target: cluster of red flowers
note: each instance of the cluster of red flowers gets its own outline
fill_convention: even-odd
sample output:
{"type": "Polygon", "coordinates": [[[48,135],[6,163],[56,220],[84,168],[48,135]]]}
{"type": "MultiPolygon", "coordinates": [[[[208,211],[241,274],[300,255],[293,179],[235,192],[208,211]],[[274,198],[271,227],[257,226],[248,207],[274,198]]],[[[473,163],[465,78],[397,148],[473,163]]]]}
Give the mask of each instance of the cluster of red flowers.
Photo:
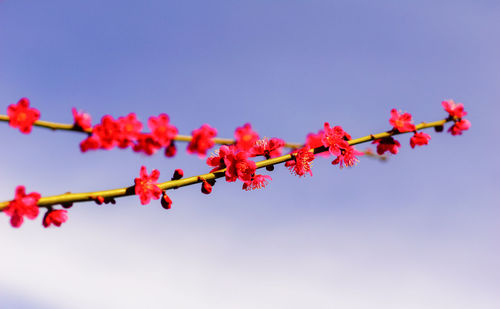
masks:
{"type": "Polygon", "coordinates": [[[454,125],[447,130],[453,135],[462,135],[462,132],[470,128],[470,123],[467,119],[463,119],[467,114],[464,109],[463,103],[455,103],[454,100],[448,100],[442,102],[443,108],[449,113],[449,117],[454,120],[454,125]]]}
{"type": "MultiPolygon", "coordinates": [[[[91,135],[80,144],[81,151],[85,152],[89,150],[100,149],[111,149],[117,146],[122,149],[130,147],[136,152],[140,152],[151,155],[161,148],[165,147],[165,155],[169,157],[175,155],[176,149],[173,140],[178,133],[177,128],[169,123],[169,118],[167,114],[162,114],[157,117],[150,117],[148,121],[148,126],[151,132],[147,133],[141,132],[143,128],[143,124],[139,121],[134,113],[131,113],[125,117],[121,117],[115,120],[112,116],[107,115],[102,118],[100,123],[94,126],[91,135]]],[[[80,118],[75,118],[75,125],[79,123],[80,118]]]]}
{"type": "MultiPolygon", "coordinates": [[[[165,147],[165,154],[168,158],[176,154],[174,140],[178,134],[177,128],[171,124],[168,115],[162,114],[156,117],[150,117],[147,123],[150,133],[142,132],[143,126],[134,113],[115,119],[109,115],[102,117],[101,122],[92,127],[90,115],[73,109],[73,130],[86,132],[90,135],[80,144],[81,152],[97,149],[131,148],[135,151],[151,155],[160,149],[165,147]]],[[[227,182],[241,181],[243,191],[263,188],[273,179],[268,175],[257,174],[257,163],[250,158],[261,156],[267,160],[281,156],[286,143],[280,138],[260,138],[258,133],[253,130],[251,124],[247,123],[234,131],[235,142],[231,145],[223,145],[205,161],[212,168],[210,172],[223,173],[227,182]]],[[[331,163],[342,168],[356,165],[359,156],[365,154],[356,150],[352,145],[356,143],[341,126],[331,127],[327,121],[319,132],[308,134],[304,146],[291,152],[290,157],[285,164],[292,174],[301,177],[307,174],[312,175],[311,165],[316,155],[325,156],[332,155],[336,158],[331,163]]],[[[402,144],[391,135],[408,132],[414,133],[410,140],[410,147],[428,145],[431,135],[417,131],[418,126],[413,125],[411,114],[391,109],[389,122],[392,128],[384,138],[374,139],[372,143],[377,145],[377,153],[381,155],[387,152],[397,154],[402,144]]],[[[34,219],[39,215],[38,203],[41,197],[36,191],[26,195],[24,186],[17,186],[14,198],[3,211],[9,216],[12,227],[20,227],[25,218],[34,219]]],[[[134,192],[139,198],[142,205],[148,204],[152,199],[157,200],[161,198],[161,205],[166,209],[171,209],[172,201],[158,183],[160,172],[154,168],[148,175],[146,167],[142,165],[139,177],[135,178],[134,192]]],[[[41,117],[38,109],[30,108],[28,99],[22,98],[18,103],[8,106],[9,125],[29,134],[33,125],[41,117]]],[[[207,124],[203,124],[200,128],[192,131],[192,137],[187,147],[187,152],[204,158],[208,150],[214,146],[214,139],[218,131],[207,124]]],[[[446,120],[455,122],[448,130],[452,135],[459,135],[470,128],[470,122],[462,117],[467,116],[462,103],[456,104],[452,99],[441,103],[449,115],[446,120]]],[[[61,209],[54,210],[50,205],[42,221],[44,227],[58,226],[67,221],[67,210],[61,209]]],[[[212,192],[215,181],[214,176],[205,179],[200,176],[196,181],[201,183],[201,192],[208,195],[212,192]]],[[[91,197],[97,204],[114,203],[113,197],[91,197]]],[[[173,181],[182,179],[185,173],[180,169],[176,169],[171,179],[173,181]]],[[[443,126],[434,126],[437,132],[443,131],[443,126]]],[[[273,172],[274,167],[268,163],[266,169],[273,172]]],[[[72,207],[70,203],[61,205],[65,208],[72,207]]]]}

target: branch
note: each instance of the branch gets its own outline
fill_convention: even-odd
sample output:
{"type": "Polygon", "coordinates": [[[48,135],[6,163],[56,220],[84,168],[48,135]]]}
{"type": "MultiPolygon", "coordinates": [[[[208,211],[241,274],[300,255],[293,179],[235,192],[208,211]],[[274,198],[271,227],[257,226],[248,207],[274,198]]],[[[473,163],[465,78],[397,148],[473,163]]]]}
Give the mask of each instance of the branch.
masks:
{"type": "MultiPolygon", "coordinates": [[[[135,186],[131,186],[123,188],[83,193],[69,193],[53,196],[41,197],[36,205],[48,208],[49,206],[59,204],[66,204],[80,202],[92,201],[99,197],[106,199],[118,198],[126,196],[135,195],[135,186]]],[[[172,180],[158,184],[158,187],[163,190],[168,190],[200,183],[204,180],[211,180],[224,177],[226,169],[222,169],[214,172],[177,180],[172,180]]],[[[395,130],[392,130],[376,134],[372,134],[359,138],[347,141],[350,146],[355,145],[406,133],[413,133],[413,131],[401,133],[395,130]]],[[[286,162],[293,159],[293,154],[288,154],[282,156],[256,162],[256,165],[258,169],[286,162]]],[[[415,131],[433,127],[441,127],[446,123],[455,120],[451,117],[441,120],[427,123],[423,122],[415,126],[415,131]]],[[[43,121],[37,121],[35,125],[48,128],[75,131],[72,125],[52,123],[43,121]]],[[[315,154],[321,153],[329,150],[325,146],[322,146],[308,150],[315,154]]],[[[0,211],[3,211],[8,205],[10,201],[0,202],[0,211]]],[[[190,137],[184,135],[182,141],[187,141],[190,137]]],[[[0,114],[0,120],[5,121],[5,116],[0,114]]],[[[294,145],[299,147],[302,145],[294,145]]]]}

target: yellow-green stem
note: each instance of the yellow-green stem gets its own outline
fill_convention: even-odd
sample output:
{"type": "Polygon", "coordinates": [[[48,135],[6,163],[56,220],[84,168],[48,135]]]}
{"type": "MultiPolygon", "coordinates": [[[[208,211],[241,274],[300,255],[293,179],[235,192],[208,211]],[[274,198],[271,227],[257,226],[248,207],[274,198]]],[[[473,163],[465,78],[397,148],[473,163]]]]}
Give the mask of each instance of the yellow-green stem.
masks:
{"type": "MultiPolygon", "coordinates": [[[[87,129],[83,130],[79,127],[75,127],[74,124],[59,123],[40,120],[36,120],[33,125],[38,127],[47,128],[53,130],[58,130],[78,132],[88,134],[92,134],[92,128],[87,129]]],[[[236,143],[234,139],[220,138],[214,138],[213,140],[215,144],[227,145],[236,143]]],[[[192,140],[192,136],[186,135],[178,135],[173,139],[176,141],[189,142],[192,140]]],[[[285,143],[285,147],[295,149],[302,147],[302,145],[297,143],[285,143]]],[[[6,115],[0,115],[0,121],[8,122],[10,118],[6,115]]]]}
{"type": "MultiPolygon", "coordinates": [[[[101,195],[104,198],[116,198],[135,194],[134,186],[130,186],[124,188],[82,193],[68,193],[59,195],[43,197],[38,201],[38,206],[43,207],[47,207],[53,205],[67,203],[90,201],[101,195]]],[[[168,181],[157,185],[163,190],[167,190],[191,185],[202,182],[202,179],[209,180],[224,177],[225,173],[225,168],[214,172],[181,179],[168,181]]],[[[411,132],[406,132],[402,133],[393,131],[384,132],[370,135],[348,141],[349,145],[356,145],[378,139],[411,132]]],[[[263,168],[267,166],[283,163],[292,159],[291,154],[286,155],[256,162],[257,168],[263,168]]],[[[426,128],[442,126],[449,121],[453,121],[453,119],[445,119],[416,125],[416,130],[421,130],[426,128]]],[[[310,150],[311,152],[320,153],[328,150],[326,147],[322,146],[310,150]]],[[[7,206],[9,201],[0,202],[0,212],[7,206]]]]}

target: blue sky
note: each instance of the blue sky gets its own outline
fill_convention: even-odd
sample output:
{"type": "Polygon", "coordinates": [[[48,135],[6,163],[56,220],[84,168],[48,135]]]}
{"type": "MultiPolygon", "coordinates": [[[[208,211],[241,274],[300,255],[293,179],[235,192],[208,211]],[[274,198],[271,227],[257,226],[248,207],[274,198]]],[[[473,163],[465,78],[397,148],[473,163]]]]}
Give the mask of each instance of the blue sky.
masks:
{"type": "MultiPolygon", "coordinates": [[[[163,308],[170,305],[179,308],[335,308],[498,308],[500,211],[497,123],[500,75],[500,4],[495,1],[15,1],[0,1],[0,109],[27,96],[47,121],[72,122],[72,106],[91,113],[96,123],[105,113],[118,117],[134,111],[141,120],[165,112],[184,135],[206,122],[215,127],[221,137],[231,137],[235,128],[249,121],[261,135],[299,142],[326,122],[343,126],[354,138],[386,130],[391,107],[411,112],[416,122],[438,120],[446,115],[439,102],[451,98],[464,103],[473,127],[461,137],[431,133],[431,145],[411,150],[407,136],[399,138],[404,148],[386,163],[363,159],[356,168],[340,170],[325,159],[315,161],[312,177],[298,179],[281,166],[272,173],[273,181],[264,191],[242,192],[240,185],[218,182],[210,196],[201,195],[197,186],[172,192],[173,210],[166,212],[155,202],[143,208],[135,196],[119,200],[116,206],[77,205],[71,209],[69,221],[60,229],[43,230],[39,220],[26,222],[20,230],[10,228],[7,215],[0,222],[4,252],[0,270],[0,303],[5,307],[36,308],[163,308]]],[[[188,176],[208,171],[203,161],[180,150],[174,161],[158,155],[149,158],[121,150],[80,154],[78,146],[81,135],[37,129],[27,137],[5,125],[0,130],[3,142],[0,196],[10,200],[17,184],[46,195],[130,186],[141,165],[159,169],[163,179],[168,179],[175,168],[183,168],[188,176]]]]}

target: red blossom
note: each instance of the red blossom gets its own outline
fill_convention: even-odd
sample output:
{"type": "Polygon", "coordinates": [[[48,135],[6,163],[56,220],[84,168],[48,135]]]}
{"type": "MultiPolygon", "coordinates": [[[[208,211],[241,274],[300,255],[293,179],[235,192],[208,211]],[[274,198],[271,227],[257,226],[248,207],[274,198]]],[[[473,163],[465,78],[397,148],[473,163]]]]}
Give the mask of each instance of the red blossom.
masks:
{"type": "Polygon", "coordinates": [[[39,213],[39,209],[37,203],[41,196],[39,193],[35,192],[28,194],[25,193],[25,186],[18,186],[15,192],[15,196],[14,200],[10,201],[8,205],[4,210],[5,213],[11,217],[10,222],[12,226],[17,228],[21,226],[24,220],[24,216],[30,219],[35,219],[39,213]]]}
{"type": "Polygon", "coordinates": [[[203,124],[200,128],[192,131],[192,139],[188,145],[187,148],[188,153],[196,153],[201,157],[205,157],[208,149],[213,148],[214,144],[213,138],[217,135],[217,130],[213,128],[207,124],[203,124]]]}
{"type": "Polygon", "coordinates": [[[27,134],[31,132],[33,124],[40,118],[40,113],[37,109],[29,107],[30,103],[28,98],[21,98],[17,104],[13,104],[9,105],[7,109],[7,113],[9,117],[9,125],[14,128],[18,128],[22,133],[27,134]]]}
{"type": "Polygon", "coordinates": [[[456,103],[451,99],[446,101],[442,101],[442,105],[445,110],[449,113],[450,117],[457,118],[461,118],[467,115],[467,112],[465,112],[464,107],[462,103],[456,103]]]}
{"type": "Polygon", "coordinates": [[[469,129],[471,125],[470,121],[469,121],[465,119],[461,119],[457,121],[449,128],[448,132],[450,132],[453,136],[458,135],[462,135],[462,132],[469,129]]]}
{"type": "Polygon", "coordinates": [[[415,126],[412,122],[412,117],[410,113],[406,113],[402,114],[395,109],[391,109],[391,117],[389,121],[390,123],[394,128],[396,130],[400,132],[410,132],[415,130],[415,126]]]}
{"type": "Polygon", "coordinates": [[[267,186],[268,184],[272,179],[269,175],[262,175],[258,174],[260,175],[255,175],[251,178],[252,179],[243,183],[242,189],[248,191],[263,188],[267,186]]]}
{"type": "Polygon", "coordinates": [[[157,117],[150,117],[148,121],[148,126],[151,130],[151,134],[154,136],[155,140],[159,142],[161,145],[166,147],[170,145],[172,141],[178,133],[177,128],[169,123],[169,116],[166,114],[161,114],[157,117]]]}
{"type": "Polygon", "coordinates": [[[311,149],[307,145],[292,154],[294,159],[286,162],[285,165],[291,172],[291,173],[300,177],[308,173],[312,176],[311,164],[315,157],[313,153],[309,151],[311,149]]]}
{"type": "Polygon", "coordinates": [[[157,185],[157,181],[160,175],[159,171],[154,168],[149,176],[147,173],[146,166],[142,166],[140,172],[140,177],[135,178],[135,194],[140,196],[139,197],[142,205],[145,205],[149,203],[151,198],[154,199],[158,199],[161,197],[162,191],[157,185]]]}
{"type": "Polygon", "coordinates": [[[141,131],[143,127],[142,123],[138,120],[135,113],[131,113],[124,117],[118,118],[117,122],[119,130],[116,134],[115,138],[119,148],[126,148],[133,145],[133,142],[137,140],[141,134],[141,131]]]}
{"type": "Polygon", "coordinates": [[[50,210],[45,213],[42,224],[43,223],[44,228],[48,228],[51,225],[56,225],[54,226],[60,227],[62,223],[66,222],[68,218],[66,210],[50,210]]]}
{"type": "Polygon", "coordinates": [[[416,145],[420,146],[424,145],[428,145],[428,143],[431,138],[432,137],[428,134],[421,132],[415,132],[414,136],[411,137],[410,141],[410,145],[413,149],[416,145]]]}
{"type": "Polygon", "coordinates": [[[350,139],[350,136],[343,130],[341,126],[336,126],[331,128],[329,123],[325,121],[324,126],[324,135],[322,139],[322,142],[325,147],[329,148],[329,151],[332,155],[337,156],[341,155],[341,150],[349,147],[349,145],[346,141],[350,139]]]}
{"type": "Polygon", "coordinates": [[[261,155],[268,159],[274,157],[280,156],[285,143],[282,139],[276,138],[269,139],[265,138],[256,141],[254,145],[249,151],[250,156],[253,157],[261,155]]]}
{"type": "MultiPolygon", "coordinates": [[[[317,148],[324,145],[322,141],[324,136],[324,131],[319,129],[318,133],[309,133],[306,138],[306,141],[305,146],[307,146],[310,148],[317,148]]],[[[322,152],[317,154],[316,155],[324,157],[328,157],[330,153],[326,152],[322,152]]]]}
{"type": "Polygon", "coordinates": [[[78,111],[76,108],[72,108],[72,112],[74,119],[74,126],[83,130],[86,130],[91,128],[92,126],[91,121],[91,117],[89,114],[82,111],[78,111]]]}
{"type": "Polygon", "coordinates": [[[243,127],[238,127],[235,131],[234,135],[236,140],[236,146],[239,150],[243,151],[247,151],[251,149],[259,138],[259,137],[258,133],[252,130],[252,127],[250,123],[246,123],[243,127]]]}
{"type": "Polygon", "coordinates": [[[89,150],[93,150],[101,148],[100,147],[100,140],[97,136],[93,135],[92,135],[87,138],[80,143],[80,148],[81,152],[85,152],[89,150]]]}
{"type": "Polygon", "coordinates": [[[244,182],[251,180],[256,170],[256,164],[254,161],[248,160],[248,153],[244,152],[239,152],[235,154],[233,153],[224,158],[224,162],[227,167],[225,171],[226,181],[233,182],[239,179],[244,182]]]}
{"type": "Polygon", "coordinates": [[[99,139],[100,148],[107,149],[111,149],[117,145],[117,138],[120,133],[120,125],[111,115],[106,115],[101,118],[101,123],[94,126],[93,132],[93,136],[99,139]]]}
{"type": "Polygon", "coordinates": [[[133,146],[133,150],[136,152],[142,152],[148,155],[152,155],[153,154],[163,146],[156,140],[152,134],[148,133],[140,133],[137,138],[136,142],[133,146]]]}
{"type": "Polygon", "coordinates": [[[228,156],[234,156],[236,149],[233,145],[229,146],[223,145],[215,152],[215,154],[209,157],[206,162],[208,166],[215,167],[210,171],[213,172],[222,169],[226,167],[224,159],[228,156]]]}
{"type": "Polygon", "coordinates": [[[345,166],[350,167],[354,166],[360,160],[355,156],[361,156],[365,154],[362,152],[357,151],[353,146],[346,147],[348,148],[343,149],[341,155],[340,155],[333,161],[332,162],[333,165],[339,164],[339,167],[342,168],[345,166]]]}
{"type": "Polygon", "coordinates": [[[396,140],[392,137],[387,137],[385,138],[373,140],[372,144],[377,144],[377,153],[380,155],[384,154],[387,150],[393,154],[397,154],[399,150],[400,145],[399,141],[396,140]]]}

